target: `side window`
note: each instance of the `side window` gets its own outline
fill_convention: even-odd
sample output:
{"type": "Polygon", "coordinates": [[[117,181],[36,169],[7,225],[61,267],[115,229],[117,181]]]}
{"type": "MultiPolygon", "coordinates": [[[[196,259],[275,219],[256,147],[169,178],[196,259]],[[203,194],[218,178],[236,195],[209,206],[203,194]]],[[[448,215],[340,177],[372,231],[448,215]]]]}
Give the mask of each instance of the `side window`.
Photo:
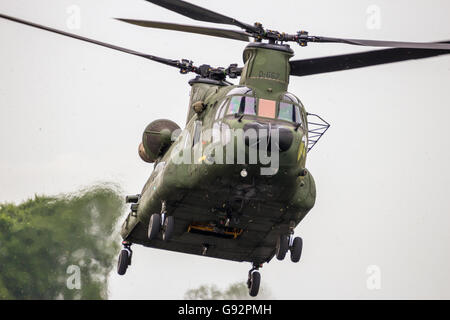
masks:
{"type": "Polygon", "coordinates": [[[225,100],[225,101],[221,107],[220,113],[219,115],[219,119],[223,118],[226,110],[227,104],[228,106],[229,99],[225,100]]]}
{"type": "Polygon", "coordinates": [[[234,96],[232,97],[231,97],[229,106],[227,114],[235,114],[239,112],[241,101],[242,97],[240,96],[234,96]]]}
{"type": "Polygon", "coordinates": [[[299,124],[302,124],[302,119],[300,110],[299,106],[295,106],[295,122],[299,124]]]}
{"type": "Polygon", "coordinates": [[[225,107],[227,103],[228,99],[225,99],[219,106],[217,109],[215,117],[215,120],[222,118],[224,113],[225,107]]]}

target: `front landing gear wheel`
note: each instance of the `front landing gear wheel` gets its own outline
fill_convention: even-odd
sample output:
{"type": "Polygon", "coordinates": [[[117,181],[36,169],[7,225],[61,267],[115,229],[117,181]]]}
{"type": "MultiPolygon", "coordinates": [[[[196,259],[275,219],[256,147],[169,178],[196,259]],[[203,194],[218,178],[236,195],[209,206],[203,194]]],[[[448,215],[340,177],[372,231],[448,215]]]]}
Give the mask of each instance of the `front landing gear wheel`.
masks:
{"type": "Polygon", "coordinates": [[[164,225],[163,230],[162,237],[164,241],[168,241],[172,237],[174,226],[174,217],[172,216],[167,216],[164,221],[164,225]]]}
{"type": "Polygon", "coordinates": [[[157,237],[160,231],[161,227],[161,215],[159,214],[152,214],[152,216],[150,218],[148,229],[148,239],[151,240],[157,237]]]}
{"type": "Polygon", "coordinates": [[[291,254],[291,261],[295,263],[299,261],[301,257],[303,244],[302,238],[298,237],[294,238],[292,245],[290,248],[291,254]]]}
{"type": "Polygon", "coordinates": [[[249,295],[253,297],[256,297],[258,294],[260,285],[260,281],[261,277],[259,271],[255,270],[254,270],[252,271],[251,271],[248,285],[249,287],[249,295]]]}
{"type": "Polygon", "coordinates": [[[128,249],[122,249],[119,256],[117,271],[119,275],[123,275],[126,273],[127,269],[130,264],[131,260],[131,255],[128,249]]]}
{"type": "Polygon", "coordinates": [[[277,241],[276,250],[276,255],[277,259],[281,261],[282,260],[285,258],[286,254],[289,249],[289,238],[285,235],[280,235],[277,241]]]}

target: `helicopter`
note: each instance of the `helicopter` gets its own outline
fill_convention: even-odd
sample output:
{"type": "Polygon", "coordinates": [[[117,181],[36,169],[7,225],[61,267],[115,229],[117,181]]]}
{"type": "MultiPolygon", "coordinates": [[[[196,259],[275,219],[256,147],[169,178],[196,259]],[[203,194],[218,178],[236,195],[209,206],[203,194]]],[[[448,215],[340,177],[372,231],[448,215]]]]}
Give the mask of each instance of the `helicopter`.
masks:
{"type": "Polygon", "coordinates": [[[302,76],[435,56],[450,53],[450,45],[443,43],[419,43],[346,39],[311,36],[304,30],[292,35],[265,29],[260,23],[250,25],[183,1],[148,1],[196,20],[238,26],[244,31],[181,25],[162,22],[123,19],[119,20],[141,26],[196,33],[248,42],[253,38],[244,51],[244,68],[233,64],[226,68],[215,68],[208,65],[195,66],[189,59],[171,60],[126,49],[3,15],[3,18],[131,54],[178,68],[182,74],[195,73],[197,78],[190,80],[191,94],[185,129],[183,131],[171,120],[155,120],[145,130],[138,151],[141,158],[148,163],[154,163],[154,170],[140,194],[126,197],[126,202],[132,205],[122,228],[123,246],[118,263],[118,274],[125,274],[132,257],[131,244],[139,244],[150,247],[236,261],[246,261],[253,264],[248,277],[249,294],[254,297],[258,294],[260,279],[259,268],[274,257],[282,261],[290,250],[292,262],[299,262],[302,251],[302,238],[293,236],[294,229],[314,206],[316,194],[314,179],[306,167],[306,155],[330,126],[319,116],[307,113],[299,98],[287,90],[290,76],[302,76]],[[393,47],[389,49],[336,56],[290,61],[293,54],[290,41],[304,47],[310,43],[339,43],[366,46],[393,47]],[[269,163],[246,161],[253,152],[259,155],[266,152],[269,163]],[[226,78],[240,78],[239,85],[233,86],[226,78]],[[210,146],[210,153],[198,151],[201,147],[206,150],[210,146]],[[237,159],[240,153],[244,159],[237,159]]]}

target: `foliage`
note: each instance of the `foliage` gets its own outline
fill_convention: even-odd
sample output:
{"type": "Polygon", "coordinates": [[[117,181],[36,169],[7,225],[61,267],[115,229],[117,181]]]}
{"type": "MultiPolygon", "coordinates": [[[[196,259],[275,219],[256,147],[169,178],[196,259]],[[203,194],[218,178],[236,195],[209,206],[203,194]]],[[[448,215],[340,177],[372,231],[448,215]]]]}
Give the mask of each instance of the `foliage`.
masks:
{"type": "Polygon", "coordinates": [[[113,266],[114,258],[118,251],[117,234],[114,230],[118,219],[123,213],[123,198],[114,186],[98,185],[73,194],[52,197],[37,196],[18,205],[8,203],[0,205],[0,299],[107,299],[107,276],[113,266]],[[76,268],[79,272],[79,288],[68,285],[73,272],[76,268]]]}
{"type": "MultiPolygon", "coordinates": [[[[245,300],[250,299],[248,288],[246,283],[242,282],[238,282],[230,285],[224,290],[220,290],[216,285],[202,285],[197,288],[188,290],[183,297],[187,300],[245,300]]],[[[257,299],[270,299],[270,294],[268,289],[261,286],[257,299]]]]}

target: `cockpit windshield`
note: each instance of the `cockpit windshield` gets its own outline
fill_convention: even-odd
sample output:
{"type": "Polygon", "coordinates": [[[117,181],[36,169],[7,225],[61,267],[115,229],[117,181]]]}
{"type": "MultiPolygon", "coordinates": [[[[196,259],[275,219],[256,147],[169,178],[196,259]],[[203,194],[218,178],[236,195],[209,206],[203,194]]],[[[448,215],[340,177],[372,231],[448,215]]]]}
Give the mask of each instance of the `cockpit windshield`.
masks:
{"type": "Polygon", "coordinates": [[[293,95],[289,93],[285,93],[277,100],[271,100],[259,98],[256,98],[252,89],[245,87],[236,87],[229,91],[225,99],[219,106],[216,113],[216,119],[220,119],[226,115],[245,115],[282,120],[302,124],[301,104],[299,100],[293,95]]]}

